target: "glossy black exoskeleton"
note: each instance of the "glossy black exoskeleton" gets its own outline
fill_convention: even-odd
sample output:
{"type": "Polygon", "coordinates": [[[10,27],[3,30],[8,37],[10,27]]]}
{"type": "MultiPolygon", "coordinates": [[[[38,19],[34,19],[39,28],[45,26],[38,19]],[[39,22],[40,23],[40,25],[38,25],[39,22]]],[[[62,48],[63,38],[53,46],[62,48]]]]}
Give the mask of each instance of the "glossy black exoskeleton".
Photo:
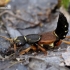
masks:
{"type": "Polygon", "coordinates": [[[41,38],[41,36],[37,34],[28,34],[30,35],[22,36],[18,36],[18,37],[14,39],[14,43],[16,44],[16,46],[20,47],[18,46],[23,46],[27,43],[28,44],[33,44],[38,42],[41,38]]]}
{"type": "Polygon", "coordinates": [[[38,34],[28,34],[30,35],[26,35],[25,38],[27,43],[29,44],[33,44],[38,42],[39,40],[40,42],[41,36],[38,34]]]}
{"type": "Polygon", "coordinates": [[[14,39],[14,43],[15,43],[17,47],[24,46],[26,43],[25,37],[23,36],[18,36],[18,37],[14,39]]]}

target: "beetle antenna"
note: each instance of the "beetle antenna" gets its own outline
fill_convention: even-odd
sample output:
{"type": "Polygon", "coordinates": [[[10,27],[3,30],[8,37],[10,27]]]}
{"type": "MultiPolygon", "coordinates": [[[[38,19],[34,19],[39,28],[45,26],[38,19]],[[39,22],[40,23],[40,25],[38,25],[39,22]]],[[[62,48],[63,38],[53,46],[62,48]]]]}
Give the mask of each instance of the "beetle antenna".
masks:
{"type": "Polygon", "coordinates": [[[13,39],[8,38],[4,36],[0,36],[1,37],[11,42],[13,42],[13,39]]]}

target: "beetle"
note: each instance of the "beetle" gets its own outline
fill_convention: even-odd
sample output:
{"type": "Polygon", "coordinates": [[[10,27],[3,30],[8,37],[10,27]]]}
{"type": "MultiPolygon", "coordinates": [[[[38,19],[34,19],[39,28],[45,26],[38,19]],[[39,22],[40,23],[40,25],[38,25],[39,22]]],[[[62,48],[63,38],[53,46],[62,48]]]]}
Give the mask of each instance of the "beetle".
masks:
{"type": "MultiPolygon", "coordinates": [[[[38,50],[38,49],[42,51],[43,52],[45,53],[43,54],[47,54],[47,53],[46,49],[48,45],[50,49],[51,48],[55,48],[61,44],[63,38],[64,39],[65,38],[68,32],[68,29],[69,25],[66,18],[63,13],[61,13],[60,11],[59,16],[56,29],[52,31],[43,33],[44,34],[31,34],[24,36],[18,36],[17,38],[11,39],[1,36],[1,37],[6,38],[4,39],[11,41],[9,42],[13,45],[13,49],[15,53],[19,47],[20,48],[22,46],[25,46],[25,44],[29,44],[30,46],[27,48],[20,51],[19,54],[21,55],[26,53],[31,49],[34,51],[38,50]]],[[[24,48],[26,47],[22,47],[24,48]]]]}

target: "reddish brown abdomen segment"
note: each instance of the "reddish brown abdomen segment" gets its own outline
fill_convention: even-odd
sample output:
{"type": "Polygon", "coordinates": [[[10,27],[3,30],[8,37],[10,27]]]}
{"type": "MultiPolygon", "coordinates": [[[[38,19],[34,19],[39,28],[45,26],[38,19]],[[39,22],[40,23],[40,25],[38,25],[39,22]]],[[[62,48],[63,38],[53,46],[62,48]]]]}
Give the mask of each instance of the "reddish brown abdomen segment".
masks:
{"type": "Polygon", "coordinates": [[[55,45],[55,46],[59,46],[62,42],[60,39],[55,45]]]}
{"type": "Polygon", "coordinates": [[[40,36],[42,36],[40,42],[39,40],[39,44],[45,44],[46,45],[52,43],[56,41],[56,37],[53,32],[46,32],[48,33],[44,33],[40,36]]]}

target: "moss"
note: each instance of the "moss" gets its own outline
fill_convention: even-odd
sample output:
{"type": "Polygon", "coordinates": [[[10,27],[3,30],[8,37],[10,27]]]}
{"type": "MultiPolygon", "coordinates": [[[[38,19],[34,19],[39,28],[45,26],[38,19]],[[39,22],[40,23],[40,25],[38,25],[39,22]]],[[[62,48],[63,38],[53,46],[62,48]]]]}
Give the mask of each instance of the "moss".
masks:
{"type": "Polygon", "coordinates": [[[61,0],[61,5],[62,5],[67,9],[69,5],[70,0],[61,0]]]}

